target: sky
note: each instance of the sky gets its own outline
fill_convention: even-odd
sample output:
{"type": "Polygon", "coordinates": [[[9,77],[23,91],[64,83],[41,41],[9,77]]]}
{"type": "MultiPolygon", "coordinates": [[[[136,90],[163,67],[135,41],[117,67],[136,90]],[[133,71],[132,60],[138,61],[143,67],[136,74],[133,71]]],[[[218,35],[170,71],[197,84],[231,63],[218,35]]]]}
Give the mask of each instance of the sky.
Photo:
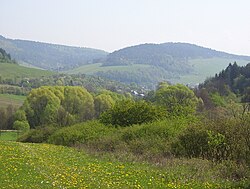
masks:
{"type": "Polygon", "coordinates": [[[126,47],[146,43],[186,42],[226,52],[243,55],[250,55],[250,0],[0,0],[0,34],[7,38],[18,39],[22,39],[74,46],[96,48],[111,52],[126,47]]]}

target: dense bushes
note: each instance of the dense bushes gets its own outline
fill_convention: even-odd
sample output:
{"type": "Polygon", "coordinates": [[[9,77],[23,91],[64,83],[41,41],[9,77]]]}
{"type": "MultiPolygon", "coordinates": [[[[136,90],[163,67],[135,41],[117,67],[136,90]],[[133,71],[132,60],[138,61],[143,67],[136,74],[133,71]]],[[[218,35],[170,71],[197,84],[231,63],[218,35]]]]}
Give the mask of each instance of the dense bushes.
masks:
{"type": "Polygon", "coordinates": [[[123,153],[126,152],[131,153],[135,155],[140,155],[149,157],[158,156],[162,157],[170,154],[170,144],[176,137],[180,133],[187,127],[188,122],[184,119],[176,120],[163,120],[155,122],[138,125],[134,125],[129,127],[119,127],[117,128],[109,126],[106,126],[96,121],[91,121],[60,129],[50,136],[48,141],[51,143],[60,145],[85,147],[89,150],[94,151],[99,151],[108,152],[106,151],[119,152],[123,153]]]}
{"type": "Polygon", "coordinates": [[[44,126],[36,128],[37,129],[32,129],[28,132],[25,133],[18,138],[18,141],[23,142],[40,143],[47,142],[49,137],[58,129],[56,127],[52,125],[47,125],[49,126],[44,126]]]}
{"type": "Polygon", "coordinates": [[[100,119],[102,123],[107,124],[111,124],[117,126],[127,126],[135,124],[139,124],[151,122],[160,119],[164,118],[165,114],[163,108],[155,106],[144,101],[134,101],[132,100],[128,99],[119,102],[114,105],[114,107],[108,110],[101,115],[100,119]]]}
{"type": "Polygon", "coordinates": [[[216,161],[229,160],[246,163],[250,166],[250,118],[248,114],[241,119],[237,118],[231,119],[222,119],[210,120],[209,119],[210,123],[206,122],[202,122],[197,125],[188,127],[183,133],[179,135],[178,140],[172,145],[172,149],[175,155],[189,157],[201,157],[209,159],[216,161]]]}
{"type": "Polygon", "coordinates": [[[80,124],[74,125],[69,127],[65,127],[56,131],[51,137],[50,135],[49,141],[50,143],[68,146],[72,146],[76,144],[86,143],[87,142],[91,140],[97,139],[106,135],[112,132],[112,128],[105,127],[105,126],[96,121],[91,121],[80,124]]]}

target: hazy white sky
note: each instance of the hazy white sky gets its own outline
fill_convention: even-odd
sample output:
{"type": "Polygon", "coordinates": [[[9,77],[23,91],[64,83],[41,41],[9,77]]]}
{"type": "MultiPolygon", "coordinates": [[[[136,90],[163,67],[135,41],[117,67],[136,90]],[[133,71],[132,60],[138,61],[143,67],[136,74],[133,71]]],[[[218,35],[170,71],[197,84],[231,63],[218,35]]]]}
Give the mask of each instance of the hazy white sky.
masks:
{"type": "Polygon", "coordinates": [[[250,55],[250,0],[0,0],[0,35],[10,38],[19,39],[25,39],[53,43],[69,45],[102,49],[110,52],[124,47],[144,43],[185,42],[191,43],[223,51],[239,54],[250,55]]]}

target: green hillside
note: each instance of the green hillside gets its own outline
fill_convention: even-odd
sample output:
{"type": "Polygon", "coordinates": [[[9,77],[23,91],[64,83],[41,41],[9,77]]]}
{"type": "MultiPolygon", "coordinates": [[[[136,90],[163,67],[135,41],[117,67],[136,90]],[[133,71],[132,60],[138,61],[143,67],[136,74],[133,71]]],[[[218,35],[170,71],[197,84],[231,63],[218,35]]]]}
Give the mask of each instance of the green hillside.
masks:
{"type": "Polygon", "coordinates": [[[218,72],[225,67],[231,62],[232,63],[236,61],[239,65],[244,65],[250,62],[250,56],[241,56],[218,51],[186,43],[165,43],[161,44],[145,44],[124,48],[109,54],[106,59],[99,63],[85,65],[65,72],[71,74],[81,73],[99,76],[125,83],[134,83],[151,88],[155,87],[157,83],[164,80],[173,83],[179,83],[188,84],[192,86],[196,85],[198,83],[202,83],[206,78],[214,76],[218,72]]]}
{"type": "Polygon", "coordinates": [[[205,79],[212,77],[217,73],[226,67],[231,63],[237,62],[237,64],[241,66],[245,65],[250,62],[250,59],[249,61],[240,59],[226,58],[214,58],[204,59],[201,58],[197,59],[189,59],[188,64],[192,67],[193,71],[192,73],[181,76],[179,78],[171,80],[171,82],[175,83],[179,83],[188,84],[192,86],[205,81],[205,79]]]}
{"type": "Polygon", "coordinates": [[[39,70],[41,69],[29,68],[25,67],[15,64],[4,63],[0,63],[0,75],[2,79],[7,79],[24,78],[35,78],[45,76],[49,76],[54,74],[53,72],[49,71],[39,70]]]}
{"type": "Polygon", "coordinates": [[[93,62],[99,59],[106,58],[107,52],[100,50],[88,48],[73,47],[69,46],[52,44],[32,41],[24,40],[18,40],[8,39],[0,35],[0,48],[4,49],[15,59],[19,62],[24,63],[22,64],[30,65],[49,70],[64,70],[69,69],[93,62]]]}
{"type": "Polygon", "coordinates": [[[34,144],[10,142],[0,141],[0,188],[59,188],[221,188],[230,188],[235,186],[233,181],[228,180],[215,177],[213,170],[209,168],[209,164],[206,160],[174,161],[172,160],[164,166],[155,166],[144,163],[138,163],[120,162],[116,160],[104,159],[97,159],[86,154],[67,147],[44,144],[34,144]],[[197,169],[206,169],[203,171],[197,174],[197,169]]]}

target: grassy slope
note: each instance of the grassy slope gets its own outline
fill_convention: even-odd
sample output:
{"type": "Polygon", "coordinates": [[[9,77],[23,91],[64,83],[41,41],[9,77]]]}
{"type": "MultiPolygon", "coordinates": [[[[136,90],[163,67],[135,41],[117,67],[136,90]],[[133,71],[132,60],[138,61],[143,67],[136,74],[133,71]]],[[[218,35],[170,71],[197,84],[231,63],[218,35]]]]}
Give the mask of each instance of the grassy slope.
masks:
{"type": "Polygon", "coordinates": [[[101,67],[102,63],[94,63],[96,64],[91,64],[82,66],[74,69],[72,70],[67,71],[66,73],[71,74],[76,74],[80,73],[89,74],[94,74],[95,72],[102,71],[107,71],[111,70],[114,71],[116,70],[123,71],[138,70],[136,69],[147,68],[151,66],[149,65],[137,64],[126,66],[109,66],[101,67]]]}
{"type": "Polygon", "coordinates": [[[0,94],[0,108],[3,108],[1,107],[5,108],[9,105],[12,105],[16,107],[20,107],[23,103],[26,97],[24,96],[15,95],[7,94],[0,94]]]}
{"type": "MultiPolygon", "coordinates": [[[[230,62],[232,63],[236,61],[238,65],[245,65],[250,62],[243,60],[238,60],[222,58],[211,58],[209,59],[193,59],[189,60],[189,64],[193,67],[194,71],[194,72],[188,75],[182,76],[178,79],[172,79],[171,82],[176,83],[190,84],[194,84],[203,82],[206,78],[213,76],[221,70],[226,68],[230,62]]],[[[66,72],[66,73],[71,74],[83,73],[86,74],[94,74],[95,72],[102,71],[116,70],[123,71],[128,71],[141,69],[150,67],[150,65],[137,64],[128,66],[109,66],[101,67],[102,63],[95,63],[97,64],[93,64],[82,66],[66,72]]]]}
{"type": "Polygon", "coordinates": [[[26,78],[33,78],[37,77],[53,75],[53,72],[41,70],[39,69],[29,68],[21,66],[15,64],[11,64],[1,63],[0,66],[0,76],[3,78],[13,78],[17,77],[22,78],[28,77],[26,78]]]}
{"type": "Polygon", "coordinates": [[[183,161],[179,162],[178,161],[169,163],[167,167],[157,167],[143,163],[129,163],[113,161],[102,159],[97,159],[89,156],[82,152],[79,152],[71,148],[46,144],[33,144],[12,142],[0,141],[0,188],[88,188],[229,188],[233,183],[229,181],[215,178],[211,169],[207,169],[208,162],[203,160],[194,160],[187,162],[183,161]]]}
{"type": "Polygon", "coordinates": [[[193,67],[194,71],[193,73],[189,75],[183,76],[179,79],[178,80],[174,80],[175,83],[179,83],[190,84],[188,83],[194,84],[203,82],[206,78],[214,76],[217,73],[226,68],[229,64],[229,63],[233,63],[236,61],[238,65],[243,66],[250,62],[248,61],[243,60],[239,60],[220,58],[211,58],[209,59],[193,59],[189,60],[189,64],[193,67]]]}

